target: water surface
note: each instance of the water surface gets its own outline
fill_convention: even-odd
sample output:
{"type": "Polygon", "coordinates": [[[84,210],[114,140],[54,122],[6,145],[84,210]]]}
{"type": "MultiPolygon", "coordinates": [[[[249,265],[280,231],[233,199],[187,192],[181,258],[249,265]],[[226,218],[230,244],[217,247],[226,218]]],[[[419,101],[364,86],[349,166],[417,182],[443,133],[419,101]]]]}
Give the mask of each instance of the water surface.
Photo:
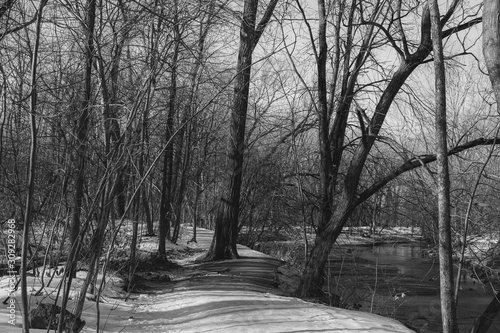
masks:
{"type": "MultiPolygon", "coordinates": [[[[344,246],[339,249],[332,251],[332,264],[337,267],[342,256],[351,256],[353,262],[358,262],[351,266],[351,273],[360,276],[364,276],[357,268],[372,272],[375,268],[376,276],[364,280],[365,285],[360,287],[376,293],[373,299],[377,304],[373,305],[372,297],[363,301],[365,311],[369,310],[394,317],[418,329],[422,332],[440,332],[439,264],[437,258],[429,257],[419,243],[399,243],[365,246],[344,246]],[[395,274],[391,268],[397,269],[395,274]]],[[[461,332],[468,332],[475,318],[481,314],[490,302],[494,294],[493,289],[497,287],[490,284],[484,284],[477,280],[470,277],[468,271],[464,271],[462,275],[457,312],[461,332]]],[[[488,332],[500,332],[500,318],[497,318],[488,332]]],[[[344,281],[354,277],[346,271],[344,281]]],[[[338,273],[338,269],[333,271],[338,273]]]]}

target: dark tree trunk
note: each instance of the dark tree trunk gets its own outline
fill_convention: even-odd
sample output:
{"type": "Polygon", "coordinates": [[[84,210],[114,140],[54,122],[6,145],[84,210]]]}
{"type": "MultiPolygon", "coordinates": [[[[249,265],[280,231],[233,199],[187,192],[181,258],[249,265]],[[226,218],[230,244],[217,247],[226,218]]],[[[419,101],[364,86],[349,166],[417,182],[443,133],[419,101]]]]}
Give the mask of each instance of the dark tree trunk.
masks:
{"type": "MultiPolygon", "coordinates": [[[[169,150],[168,147],[164,153],[162,176],[162,188],[160,205],[159,220],[159,245],[158,252],[159,256],[166,257],[166,239],[170,237],[170,217],[171,213],[170,198],[170,186],[169,174],[170,174],[169,170],[170,157],[169,150]]],[[[173,143],[169,143],[170,146],[173,143]]]]}
{"type": "MultiPolygon", "coordinates": [[[[149,204],[146,190],[145,185],[141,186],[139,197],[138,201],[139,211],[142,206],[143,215],[146,221],[147,235],[152,237],[154,234],[154,227],[149,207],[149,204]]],[[[144,165],[146,157],[146,148],[148,139],[147,132],[147,110],[145,110],[142,121],[141,144],[141,150],[139,158],[138,166],[139,170],[139,174],[141,178],[144,176],[144,165]]]]}
{"type": "Polygon", "coordinates": [[[174,144],[173,146],[174,126],[174,119],[177,95],[177,70],[180,44],[181,42],[180,37],[178,15],[178,3],[174,0],[174,51],[172,57],[170,90],[168,108],[166,132],[166,141],[168,145],[164,156],[162,188],[162,193],[160,210],[159,229],[159,244],[158,253],[160,257],[166,259],[166,240],[171,238],[170,225],[172,218],[173,196],[174,193],[173,188],[175,184],[173,180],[174,144]]]}
{"type": "MultiPolygon", "coordinates": [[[[200,25],[197,55],[196,61],[191,72],[189,111],[189,115],[194,113],[198,104],[197,97],[199,85],[199,71],[203,62],[206,38],[212,26],[212,23],[215,16],[215,1],[211,0],[204,18],[200,25]]],[[[197,228],[199,217],[199,201],[202,191],[201,178],[207,155],[207,145],[208,136],[205,137],[205,145],[202,156],[199,160],[200,165],[197,168],[195,176],[195,196],[193,206],[193,235],[190,241],[196,243],[197,228]]],[[[196,135],[199,131],[200,126],[198,118],[191,121],[190,132],[190,136],[196,135]]],[[[198,2],[200,6],[204,3],[200,0],[198,2]]]]}
{"type": "Polygon", "coordinates": [[[147,235],[150,236],[154,236],[154,227],[152,218],[149,205],[147,194],[146,190],[144,188],[142,189],[141,190],[141,200],[145,218],[146,219],[147,235]]]}
{"type": "Polygon", "coordinates": [[[500,292],[497,292],[494,296],[492,300],[481,316],[476,319],[473,326],[469,332],[470,333],[486,333],[489,329],[500,311],[500,292]]]}
{"type": "Polygon", "coordinates": [[[318,41],[319,51],[316,59],[318,74],[318,109],[319,131],[319,142],[320,162],[321,166],[320,171],[321,195],[320,211],[321,211],[318,231],[321,232],[327,226],[332,214],[331,203],[332,185],[332,154],[329,137],[330,118],[328,109],[326,67],[328,46],[326,40],[326,35],[327,19],[324,0],[318,1],[319,21],[319,32],[318,41]]]}
{"type": "Polygon", "coordinates": [[[72,221],[70,231],[70,241],[72,245],[70,257],[74,259],[74,254],[77,249],[78,237],[80,229],[80,216],[82,203],[84,195],[86,148],[89,119],[89,110],[91,106],[92,88],[92,72],[94,49],[94,33],[96,0],[89,0],[87,6],[87,20],[88,24],[86,33],[87,35],[87,40],[85,58],[84,95],[84,99],[82,103],[82,110],[78,122],[78,126],[76,135],[77,139],[76,164],[75,166],[76,172],[74,196],[72,211],[72,221]]]}
{"type": "MultiPolygon", "coordinates": [[[[163,23],[162,15],[160,15],[157,22],[152,22],[150,26],[151,33],[149,37],[150,42],[148,46],[150,51],[147,58],[149,60],[148,67],[151,73],[150,88],[148,91],[146,101],[143,112],[141,122],[142,122],[141,137],[141,151],[139,159],[139,164],[141,179],[144,175],[144,164],[148,161],[149,131],[149,114],[156,85],[157,65],[156,50],[159,37],[157,36],[156,31],[160,29],[163,23]]],[[[150,209],[150,205],[149,200],[151,199],[148,195],[148,191],[146,191],[146,185],[144,183],[141,189],[141,200],[147,226],[147,236],[155,236],[153,220],[153,215],[150,209]]]]}
{"type": "Polygon", "coordinates": [[[336,207],[330,222],[324,230],[316,235],[315,242],[308,257],[301,281],[297,293],[298,297],[307,298],[311,297],[318,298],[323,298],[326,294],[322,291],[325,280],[325,269],[331,249],[341,232],[346,222],[356,206],[354,198],[350,197],[350,193],[344,192],[336,207]],[[330,223],[333,221],[337,223],[330,223]]]}
{"type": "MultiPolygon", "coordinates": [[[[121,51],[114,55],[118,58],[112,60],[115,73],[111,75],[111,88],[108,84],[102,52],[101,46],[96,44],[98,71],[100,80],[101,94],[103,103],[104,143],[105,148],[104,169],[108,175],[104,181],[101,196],[101,211],[98,218],[97,227],[93,231],[90,247],[90,253],[91,253],[87,275],[81,287],[80,294],[85,295],[89,287],[94,289],[99,266],[99,260],[103,245],[107,227],[110,220],[113,224],[112,227],[114,231],[115,212],[113,206],[113,201],[117,196],[118,187],[123,186],[123,182],[122,176],[124,172],[125,166],[120,164],[115,168],[113,163],[119,154],[120,148],[120,132],[118,123],[116,119],[115,103],[117,102],[117,75],[119,59],[121,51]]],[[[82,313],[85,301],[84,296],[78,300],[75,310],[75,316],[79,319],[82,313]]],[[[120,217],[124,216],[125,210],[125,206],[124,209],[120,217]]],[[[95,294],[95,289],[91,291],[95,294]]]]}
{"type": "MultiPolygon", "coordinates": [[[[109,92],[109,125],[111,145],[116,145],[121,144],[121,133],[120,126],[118,122],[119,94],[119,75],[120,63],[125,43],[128,39],[128,28],[124,27],[121,30],[121,38],[114,47],[110,75],[111,82],[109,92]]],[[[117,217],[120,218],[124,215],[127,200],[126,196],[127,192],[126,180],[127,181],[125,174],[128,168],[124,167],[119,169],[119,172],[117,176],[116,192],[115,196],[117,217]]],[[[125,25],[127,25],[127,20],[125,16],[125,25]]],[[[122,6],[121,11],[125,10],[122,6]]]]}
{"type": "Polygon", "coordinates": [[[221,202],[216,212],[215,219],[215,224],[214,237],[213,239],[207,255],[205,260],[216,260],[221,259],[227,257],[231,257],[231,254],[225,252],[230,248],[228,243],[229,239],[228,234],[229,229],[229,225],[228,221],[224,220],[228,214],[225,210],[228,210],[228,206],[226,202],[221,202]]]}
{"type": "MultiPolygon", "coordinates": [[[[297,294],[304,297],[320,294],[323,286],[325,261],[328,257],[325,253],[330,250],[355,207],[367,199],[390,181],[402,173],[420,166],[420,159],[412,159],[390,174],[382,182],[377,182],[367,190],[362,193],[357,193],[360,177],[367,158],[384,123],[386,116],[395,97],[409,76],[427,57],[432,49],[432,44],[430,36],[430,18],[428,6],[424,5],[421,24],[421,41],[416,51],[411,54],[406,44],[403,49],[399,49],[402,61],[399,67],[389,80],[387,85],[382,93],[371,118],[367,125],[348,165],[343,182],[339,183],[340,197],[336,202],[331,218],[327,221],[325,226],[318,228],[315,243],[310,256],[307,260],[302,279],[297,294]]],[[[367,30],[358,54],[354,62],[353,71],[344,72],[341,97],[329,137],[331,143],[333,168],[330,189],[335,190],[338,174],[338,167],[342,158],[343,149],[341,144],[345,130],[345,112],[350,110],[353,99],[353,93],[357,83],[357,76],[371,50],[372,34],[374,30],[367,30]]],[[[443,31],[443,38],[462,30],[467,29],[481,21],[474,19],[456,27],[443,31]]],[[[441,19],[441,27],[445,24],[460,2],[455,0],[448,11],[441,19]]],[[[447,154],[455,154],[464,149],[468,149],[472,145],[488,143],[469,142],[467,147],[458,147],[447,154]]],[[[321,15],[321,9],[324,5],[324,1],[318,0],[321,15]]],[[[425,158],[427,163],[434,161],[435,157],[425,158]]],[[[358,2],[352,1],[353,7],[358,2]]],[[[320,25],[324,22],[319,19],[320,25]]],[[[334,69],[334,78],[336,73],[334,69]]]]}
{"type": "Polygon", "coordinates": [[[196,237],[197,235],[197,228],[199,217],[199,200],[202,192],[201,183],[201,176],[202,172],[201,168],[197,171],[195,179],[195,196],[193,206],[193,235],[190,241],[191,242],[197,243],[196,237]]]}
{"type": "Polygon", "coordinates": [[[21,275],[21,297],[22,303],[21,307],[23,332],[29,333],[29,304],[27,280],[27,272],[28,252],[30,252],[29,243],[29,231],[32,226],[34,193],[36,173],[37,141],[37,125],[36,121],[37,109],[37,79],[38,57],[40,42],[40,38],[42,23],[42,15],[43,9],[48,0],[43,0],[40,4],[37,15],[37,22],[34,48],[32,53],[31,66],[31,83],[30,106],[30,122],[31,142],[29,163],[28,184],[28,193],[26,199],[26,210],[23,229],[22,256],[20,273],[21,275]]]}
{"type": "Polygon", "coordinates": [[[260,22],[256,27],[256,17],[258,5],[258,0],[245,0],[242,20],[240,30],[240,42],[234,92],[234,104],[231,115],[231,132],[229,142],[230,148],[229,157],[231,161],[231,173],[228,194],[221,198],[220,206],[216,218],[216,224],[224,224],[223,226],[217,225],[211,247],[206,259],[212,260],[221,259],[225,257],[238,258],[236,246],[238,231],[238,220],[240,209],[240,201],[243,173],[243,166],[245,147],[245,129],[248,106],[248,102],[253,51],[270,19],[278,0],[271,0],[260,22]]]}
{"type": "Polygon", "coordinates": [[[118,182],[116,190],[116,199],[115,197],[116,205],[116,214],[118,218],[121,218],[124,214],[127,201],[126,194],[127,191],[125,183],[125,179],[124,175],[126,168],[120,168],[119,170],[120,174],[118,176],[117,182],[118,182]]]}
{"type": "MultiPolygon", "coordinates": [[[[301,297],[313,297],[322,294],[326,262],[330,251],[346,222],[356,206],[369,197],[358,198],[357,191],[360,177],[367,157],[384,122],[386,115],[393,100],[406,80],[416,67],[429,55],[431,46],[429,23],[429,14],[428,9],[423,13],[422,24],[422,33],[421,44],[418,49],[404,60],[389,82],[378,103],[373,116],[368,125],[367,130],[371,135],[364,138],[359,144],[352,158],[343,182],[341,194],[332,213],[324,211],[331,216],[328,220],[324,217],[321,219],[325,225],[318,228],[315,243],[307,260],[303,275],[297,293],[301,297]]],[[[345,117],[343,110],[349,110],[352,100],[356,73],[344,79],[351,83],[342,89],[351,98],[344,98],[333,125],[329,140],[342,140],[345,132],[345,122],[344,118],[339,121],[338,117],[345,117]]],[[[332,142],[331,146],[336,147],[332,153],[334,163],[340,163],[342,149],[332,142]]],[[[331,184],[323,185],[323,189],[328,186],[332,192],[337,177],[335,173],[328,180],[331,184]]],[[[369,38],[366,38],[361,51],[365,53],[369,51],[369,38]]],[[[356,68],[361,69],[363,54],[358,56],[356,68]]],[[[325,6],[323,1],[319,0],[319,7],[325,6]]],[[[336,166],[334,173],[339,172],[336,166]]],[[[324,145],[320,145],[320,149],[324,149],[324,145]]]]}
{"type": "MultiPolygon", "coordinates": [[[[82,110],[78,122],[78,126],[76,135],[77,139],[76,164],[76,174],[74,196],[72,211],[72,220],[70,230],[70,236],[71,248],[69,256],[69,268],[66,274],[67,280],[65,288],[65,294],[62,301],[61,312],[65,311],[72,281],[76,273],[77,254],[79,249],[80,216],[84,194],[86,147],[89,119],[89,111],[91,106],[92,88],[92,71],[94,56],[94,32],[96,17],[96,0],[88,0],[86,8],[86,41],[85,58],[84,89],[84,98],[82,104],[82,110]]],[[[61,332],[63,323],[61,315],[58,325],[58,331],[61,332]]]]}
{"type": "Polygon", "coordinates": [[[227,250],[234,259],[238,257],[236,246],[237,231],[242,180],[243,174],[243,162],[245,147],[245,131],[248,102],[253,49],[255,45],[253,41],[255,30],[256,17],[258,2],[257,0],[246,0],[244,6],[243,20],[241,25],[240,40],[240,45],[237,68],[237,76],[234,91],[234,105],[231,117],[230,154],[231,164],[230,193],[227,203],[223,202],[223,205],[227,205],[227,209],[222,211],[226,214],[225,221],[229,226],[227,235],[229,238],[226,244],[227,250]]]}
{"type": "MultiPolygon", "coordinates": [[[[189,129],[185,139],[181,138],[181,142],[178,151],[178,158],[179,164],[176,168],[176,172],[180,174],[180,178],[179,183],[177,187],[176,200],[175,198],[174,211],[175,218],[174,231],[172,237],[172,241],[176,244],[179,236],[180,226],[182,215],[182,210],[186,189],[187,184],[188,170],[190,169],[192,156],[191,153],[192,146],[191,143],[191,139],[192,131],[189,129]]],[[[182,123],[184,123],[188,121],[189,114],[188,113],[182,123]]],[[[185,127],[184,128],[179,135],[184,137],[185,127]]]]}

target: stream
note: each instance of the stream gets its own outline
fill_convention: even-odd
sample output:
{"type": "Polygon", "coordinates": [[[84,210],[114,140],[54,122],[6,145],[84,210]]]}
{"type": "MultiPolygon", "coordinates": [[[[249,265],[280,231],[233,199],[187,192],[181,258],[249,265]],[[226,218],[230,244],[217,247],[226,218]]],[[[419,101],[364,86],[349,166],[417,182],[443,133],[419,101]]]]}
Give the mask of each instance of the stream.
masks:
{"type": "MultiPolygon", "coordinates": [[[[386,244],[371,246],[349,246],[345,252],[349,252],[355,258],[368,261],[378,269],[380,279],[377,291],[381,293],[377,299],[382,302],[378,304],[376,308],[381,314],[394,317],[424,332],[441,332],[439,293],[439,263],[437,259],[425,256],[419,243],[399,243],[397,244],[386,244]],[[388,291],[393,300],[388,297],[384,297],[388,291]],[[391,273],[394,267],[397,272],[391,273]]],[[[490,284],[484,284],[477,280],[470,277],[468,272],[464,271],[461,280],[457,313],[461,332],[468,332],[476,317],[482,313],[490,302],[494,294],[490,284]]],[[[488,332],[500,332],[500,318],[497,318],[488,332]]],[[[333,262],[337,259],[334,255],[333,262]]]]}
{"type": "MultiPolygon", "coordinates": [[[[397,319],[420,332],[441,332],[441,327],[439,285],[439,266],[437,258],[429,258],[422,249],[420,243],[397,243],[393,244],[357,245],[335,246],[329,257],[327,290],[331,293],[341,296],[342,306],[347,308],[370,312],[397,319]]],[[[468,332],[473,323],[475,318],[483,312],[492,299],[493,295],[492,286],[471,278],[467,272],[462,277],[457,312],[461,332],[468,332]]],[[[294,251],[300,255],[301,251],[296,249],[298,245],[284,242],[278,246],[265,244],[259,250],[282,259],[287,259],[287,251],[291,251],[291,247],[295,247],[294,251]]],[[[500,332],[500,318],[498,316],[488,332],[500,332]]]]}

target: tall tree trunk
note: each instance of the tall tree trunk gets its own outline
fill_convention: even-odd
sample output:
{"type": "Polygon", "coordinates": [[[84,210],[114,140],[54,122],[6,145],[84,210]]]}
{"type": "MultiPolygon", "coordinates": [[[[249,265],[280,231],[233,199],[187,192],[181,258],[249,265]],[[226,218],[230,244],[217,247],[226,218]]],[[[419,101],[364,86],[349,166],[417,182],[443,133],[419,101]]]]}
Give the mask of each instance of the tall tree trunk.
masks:
{"type": "Polygon", "coordinates": [[[437,173],[439,242],[440,290],[442,325],[444,333],[452,333],[459,332],[456,314],[456,307],[454,297],[453,270],[452,253],[451,230],[450,191],[450,185],[448,159],[447,136],[446,105],[446,91],[445,70],[442,39],[442,33],[439,10],[437,0],[431,0],[430,5],[431,27],[431,35],[433,43],[435,82],[435,117],[436,137],[437,173]]]}
{"type": "MultiPolygon", "coordinates": [[[[154,91],[156,86],[157,60],[155,54],[157,47],[158,38],[156,36],[155,22],[152,22],[150,27],[151,31],[149,48],[151,53],[148,57],[149,61],[148,67],[151,73],[150,81],[148,85],[148,89],[147,96],[142,115],[141,123],[142,127],[141,132],[141,152],[139,158],[139,173],[142,179],[144,172],[144,163],[148,160],[149,132],[149,113],[154,95],[154,91]]],[[[140,195],[143,209],[146,220],[147,230],[147,236],[155,236],[154,229],[153,218],[150,209],[149,199],[147,193],[145,184],[140,188],[140,195]]],[[[158,22],[158,28],[160,28],[162,23],[161,17],[158,22]]]]}
{"type": "MultiPolygon", "coordinates": [[[[191,140],[192,134],[192,129],[188,128],[185,134],[187,126],[185,126],[179,133],[180,138],[179,140],[178,155],[175,171],[179,176],[177,187],[176,196],[173,208],[175,220],[174,221],[174,230],[172,236],[172,242],[177,243],[179,235],[182,212],[182,208],[186,191],[187,179],[192,160],[191,154],[192,144],[191,140]]],[[[190,116],[190,112],[184,116],[183,124],[187,122],[190,116]]]]}
{"type": "MultiPolygon", "coordinates": [[[[154,230],[154,226],[151,214],[150,209],[147,193],[145,186],[143,184],[143,188],[140,191],[140,200],[141,198],[140,204],[142,205],[143,213],[145,214],[143,214],[146,220],[147,236],[153,236],[155,235],[154,230]]],[[[142,178],[144,171],[144,161],[145,157],[143,156],[141,151],[140,164],[140,174],[142,178]]]]}
{"type": "Polygon", "coordinates": [[[34,48],[32,52],[31,77],[30,110],[31,148],[30,146],[29,170],[28,179],[28,192],[26,200],[26,210],[23,231],[23,237],[21,258],[21,297],[22,303],[21,308],[22,314],[23,332],[29,333],[29,303],[27,287],[27,267],[29,247],[29,232],[32,222],[33,210],[34,192],[36,173],[37,139],[37,126],[36,122],[37,106],[37,78],[38,58],[42,20],[42,15],[43,9],[48,0],[43,0],[40,4],[37,14],[37,22],[34,48]]]}
{"type": "MultiPolygon", "coordinates": [[[[169,176],[171,168],[168,167],[171,166],[170,149],[168,146],[164,153],[162,173],[162,184],[160,205],[159,228],[159,235],[158,233],[159,240],[158,255],[162,257],[166,258],[166,242],[170,237],[170,217],[171,213],[170,196],[171,190],[170,186],[171,182],[171,175],[169,176]]],[[[172,142],[168,144],[172,147],[172,142]]],[[[169,141],[167,138],[167,144],[169,141]]]]}
{"type": "MultiPolygon", "coordinates": [[[[497,0],[485,0],[483,8],[483,54],[497,104],[497,113],[500,113],[500,24],[499,20],[500,16],[500,2],[497,0]]],[[[493,321],[497,316],[500,311],[500,302],[499,300],[500,294],[496,293],[489,305],[482,315],[476,319],[474,325],[469,333],[478,333],[487,332],[493,321]]]]}
{"type": "Polygon", "coordinates": [[[320,212],[320,219],[317,231],[321,232],[325,228],[332,216],[332,204],[331,200],[332,188],[332,153],[330,144],[329,133],[330,121],[328,105],[327,90],[326,66],[328,54],[328,47],[326,37],[327,18],[325,4],[324,0],[318,0],[319,26],[318,43],[319,51],[317,55],[316,60],[318,75],[318,109],[319,131],[320,172],[321,193],[320,212]]]}
{"type": "MultiPolygon", "coordinates": [[[[165,152],[163,165],[162,192],[160,209],[159,230],[159,240],[158,255],[166,260],[166,240],[171,238],[170,233],[170,225],[172,217],[173,199],[174,190],[173,173],[174,147],[173,143],[170,143],[165,152]]],[[[170,90],[168,108],[166,131],[166,143],[172,139],[174,131],[174,117],[176,108],[177,88],[177,76],[179,51],[181,42],[180,37],[178,9],[178,1],[174,0],[174,16],[173,20],[174,38],[174,49],[172,57],[170,90]]]]}
{"type": "MultiPolygon", "coordinates": [[[[124,166],[120,159],[120,141],[118,123],[113,110],[116,100],[113,100],[113,93],[111,90],[118,88],[109,87],[107,81],[101,46],[96,44],[98,71],[100,82],[102,102],[103,106],[104,142],[105,149],[103,182],[106,184],[103,188],[101,196],[101,210],[98,220],[97,227],[93,231],[90,247],[91,256],[89,262],[89,268],[85,279],[80,290],[81,295],[85,295],[89,287],[93,287],[97,277],[99,265],[99,260],[104,241],[110,215],[112,215],[111,219],[114,223],[113,212],[113,201],[117,196],[117,192],[122,184],[122,177],[124,166]]],[[[74,313],[77,318],[80,318],[86,298],[82,296],[78,301],[74,313]]],[[[125,207],[120,217],[123,218],[125,207]]],[[[115,64],[118,60],[114,59],[115,64]]]]}
{"type": "Polygon", "coordinates": [[[196,171],[195,182],[195,194],[193,206],[193,234],[191,240],[188,242],[192,242],[197,243],[196,236],[197,238],[197,227],[200,214],[199,211],[199,203],[202,191],[201,182],[202,169],[200,168],[196,171]]]}
{"type": "MultiPolygon", "coordinates": [[[[61,313],[65,312],[73,277],[76,273],[77,254],[79,249],[80,217],[83,198],[84,194],[86,147],[89,119],[89,110],[91,106],[92,88],[92,70],[94,55],[94,32],[96,16],[96,0],[88,0],[86,8],[86,38],[85,61],[84,86],[84,98],[82,104],[82,110],[78,122],[78,126],[76,135],[77,139],[76,164],[76,174],[74,196],[72,211],[72,218],[70,230],[70,236],[71,248],[69,256],[69,268],[65,275],[67,279],[64,290],[64,295],[61,306],[61,313]]],[[[58,331],[61,332],[63,328],[63,316],[59,317],[58,331]]]]}
{"type": "MultiPolygon", "coordinates": [[[[113,47],[110,75],[110,83],[108,91],[109,99],[108,107],[109,107],[108,127],[111,144],[114,145],[120,144],[121,134],[120,126],[118,122],[119,94],[119,74],[121,59],[125,43],[129,40],[129,21],[124,2],[119,1],[120,10],[124,21],[123,25],[119,31],[114,33],[119,35],[119,39],[113,47]]],[[[125,173],[128,168],[124,167],[118,170],[115,200],[116,204],[116,213],[120,219],[124,213],[127,200],[126,196],[127,190],[125,173]]]]}
{"type": "MultiPolygon", "coordinates": [[[[197,99],[199,84],[199,78],[200,68],[203,62],[206,38],[212,26],[212,23],[215,16],[215,1],[211,0],[208,6],[208,8],[200,24],[197,55],[191,74],[189,105],[189,116],[194,113],[198,106],[198,99],[197,99]]],[[[194,183],[195,185],[195,196],[193,206],[193,235],[190,241],[196,243],[197,230],[197,226],[199,218],[199,203],[202,190],[201,181],[201,177],[206,160],[207,153],[206,148],[206,143],[201,156],[198,160],[200,164],[196,170],[194,183]]],[[[199,131],[200,128],[198,119],[193,119],[190,128],[190,135],[196,135],[199,131]]],[[[203,0],[198,0],[199,7],[203,4],[203,0]]],[[[209,137],[205,136],[205,142],[209,137]]]]}
{"type": "Polygon", "coordinates": [[[0,114],[0,117],[2,120],[0,124],[0,165],[2,165],[2,161],[4,154],[3,155],[4,137],[4,129],[7,122],[8,115],[7,112],[7,78],[4,70],[2,64],[0,64],[0,72],[2,75],[2,87],[0,87],[0,99],[2,114],[0,114]]]}
{"type": "MultiPolygon", "coordinates": [[[[144,175],[145,170],[144,166],[147,156],[146,150],[148,143],[148,104],[143,113],[141,122],[142,124],[140,150],[138,166],[138,171],[141,179],[144,175]]],[[[144,185],[140,188],[138,203],[140,209],[142,205],[143,215],[146,221],[147,236],[154,236],[154,227],[149,207],[149,204],[147,195],[146,186],[144,185]]]]}
{"type": "Polygon", "coordinates": [[[225,257],[238,258],[236,246],[238,231],[238,220],[240,208],[240,200],[243,175],[243,166],[245,147],[245,130],[247,113],[253,50],[257,44],[271,17],[278,0],[271,0],[260,22],[256,27],[256,17],[258,5],[258,0],[245,0],[242,20],[240,30],[240,42],[234,92],[234,103],[231,115],[231,131],[229,141],[230,150],[229,155],[231,162],[231,172],[228,193],[223,195],[217,212],[215,234],[209,251],[206,258],[210,260],[217,260],[225,257]]]}
{"type": "MultiPolygon", "coordinates": [[[[392,102],[407,79],[411,74],[428,56],[432,47],[432,43],[430,35],[430,16],[428,6],[424,4],[421,25],[421,37],[420,46],[411,54],[405,39],[403,49],[398,49],[402,59],[399,67],[389,80],[379,99],[372,116],[362,133],[362,138],[357,145],[349,163],[341,185],[339,197],[336,201],[332,215],[325,225],[318,228],[315,243],[308,258],[297,294],[302,297],[321,295],[325,273],[324,268],[331,248],[355,207],[363,202],[390,181],[402,173],[420,166],[410,161],[401,168],[392,173],[382,182],[376,182],[369,191],[357,194],[360,178],[367,158],[383,125],[392,102]]],[[[344,66],[344,78],[342,82],[341,96],[332,126],[329,139],[331,141],[333,170],[330,188],[335,191],[340,163],[343,153],[343,143],[345,133],[346,113],[348,114],[352,104],[358,75],[362,69],[366,59],[370,55],[373,32],[373,26],[367,28],[364,39],[354,62],[354,66],[344,66]]],[[[471,27],[479,22],[477,18],[443,32],[443,37],[471,27]]],[[[460,0],[454,0],[441,20],[441,27],[447,22],[460,2],[460,0]]],[[[353,0],[349,17],[349,25],[351,25],[352,9],[357,3],[353,0]]],[[[324,5],[322,0],[318,0],[321,15],[321,9],[324,5]]],[[[352,51],[348,47],[346,52],[352,51]]],[[[313,39],[312,44],[317,43],[313,39]]]]}
{"type": "Polygon", "coordinates": [[[255,28],[258,1],[254,0],[246,0],[244,3],[244,9],[240,33],[240,43],[237,68],[237,74],[234,92],[234,104],[231,116],[231,120],[230,151],[229,155],[231,162],[231,173],[229,189],[229,197],[221,199],[221,209],[218,213],[220,216],[215,220],[219,223],[222,222],[227,226],[223,235],[217,236],[224,238],[224,243],[219,246],[214,248],[218,252],[211,254],[216,258],[220,258],[226,255],[233,258],[238,258],[236,246],[237,228],[243,171],[244,144],[246,120],[247,113],[253,48],[253,40],[255,28]]]}

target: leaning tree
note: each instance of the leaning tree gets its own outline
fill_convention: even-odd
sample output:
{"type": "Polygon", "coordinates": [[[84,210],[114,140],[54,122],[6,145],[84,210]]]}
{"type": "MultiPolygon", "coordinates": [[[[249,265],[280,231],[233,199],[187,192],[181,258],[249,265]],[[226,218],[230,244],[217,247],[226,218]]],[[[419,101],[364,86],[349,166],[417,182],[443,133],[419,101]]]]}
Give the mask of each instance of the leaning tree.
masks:
{"type": "MultiPolygon", "coordinates": [[[[318,27],[314,30],[309,22],[307,8],[303,8],[300,1],[295,1],[308,28],[316,64],[316,92],[310,94],[314,102],[319,125],[320,180],[321,184],[320,203],[320,216],[317,227],[315,242],[307,259],[302,279],[297,294],[302,297],[322,297],[326,263],[333,245],[357,206],[366,200],[400,174],[435,161],[437,157],[433,154],[411,157],[393,170],[389,170],[370,185],[361,188],[360,181],[367,167],[367,160],[374,147],[384,141],[382,129],[396,97],[414,71],[429,60],[432,49],[430,11],[427,4],[419,3],[368,1],[346,1],[327,3],[323,0],[318,0],[318,27]],[[394,55],[400,64],[390,71],[380,63],[380,57],[387,57],[388,53],[394,55]],[[422,16],[418,28],[421,37],[417,41],[410,28],[417,16],[422,16]],[[381,69],[374,76],[378,78],[368,82],[366,73],[375,67],[381,69]],[[362,95],[363,89],[370,91],[370,102],[364,102],[368,97],[362,95]],[[358,123],[355,127],[351,119],[357,119],[358,123]]],[[[481,18],[467,19],[468,15],[462,15],[463,21],[457,24],[456,12],[462,1],[454,0],[440,20],[441,38],[446,39],[481,22],[481,18]]],[[[494,139],[480,138],[449,149],[448,156],[476,146],[495,143],[494,139]]]]}

